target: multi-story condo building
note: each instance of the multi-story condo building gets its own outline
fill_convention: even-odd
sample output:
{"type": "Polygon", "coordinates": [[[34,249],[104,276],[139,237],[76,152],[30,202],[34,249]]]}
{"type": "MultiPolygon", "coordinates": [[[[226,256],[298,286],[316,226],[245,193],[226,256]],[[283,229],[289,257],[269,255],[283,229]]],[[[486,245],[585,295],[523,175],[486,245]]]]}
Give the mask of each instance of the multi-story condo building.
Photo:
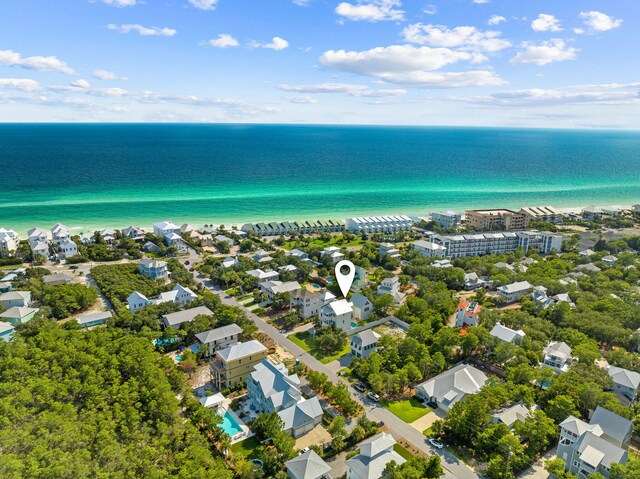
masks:
{"type": "Polygon", "coordinates": [[[558,251],[562,248],[563,236],[548,232],[524,231],[505,232],[447,235],[431,234],[428,241],[423,240],[412,243],[412,248],[420,252],[423,256],[432,257],[449,257],[454,258],[466,256],[479,256],[483,255],[514,252],[518,247],[522,247],[525,252],[533,248],[537,249],[541,254],[548,254],[554,249],[558,251]]]}
{"type": "Polygon", "coordinates": [[[630,442],[633,430],[632,422],[598,405],[588,423],[571,415],[560,424],[560,436],[557,451],[557,457],[564,460],[568,471],[578,476],[579,479],[586,479],[592,474],[597,472],[608,479],[612,463],[626,464],[628,457],[627,449],[630,442]]]}
{"type": "Polygon", "coordinates": [[[340,232],[344,231],[344,221],[336,219],[330,219],[326,220],[311,220],[290,222],[252,223],[248,223],[241,226],[241,230],[245,232],[252,232],[260,236],[271,236],[288,235],[294,233],[301,233],[306,234],[326,232],[340,232]]]}
{"type": "Polygon", "coordinates": [[[433,212],[431,214],[431,218],[440,228],[448,230],[454,229],[460,226],[462,219],[462,214],[458,212],[451,210],[445,210],[447,211],[433,212]]]}
{"type": "Polygon", "coordinates": [[[18,248],[19,240],[17,233],[13,230],[7,230],[3,228],[0,228],[0,258],[5,257],[12,255],[16,252],[18,248]]]}
{"type": "Polygon", "coordinates": [[[528,225],[530,218],[527,214],[507,209],[488,209],[486,210],[469,210],[465,211],[466,219],[469,225],[478,231],[492,231],[515,230],[524,230],[528,225]]]}
{"type": "Polygon", "coordinates": [[[413,223],[412,219],[405,215],[387,215],[383,216],[359,217],[346,218],[345,226],[348,231],[355,233],[392,233],[411,230],[413,223]]]}
{"type": "Polygon", "coordinates": [[[556,209],[552,206],[534,206],[532,207],[525,207],[521,208],[520,212],[526,214],[530,216],[530,221],[543,222],[547,222],[555,224],[563,224],[563,215],[556,209]]]}
{"type": "Polygon", "coordinates": [[[252,340],[244,343],[238,343],[227,348],[217,351],[214,359],[210,366],[213,382],[218,389],[223,389],[235,386],[246,381],[247,376],[253,371],[255,365],[267,358],[268,352],[266,347],[256,340],[252,340]]]}

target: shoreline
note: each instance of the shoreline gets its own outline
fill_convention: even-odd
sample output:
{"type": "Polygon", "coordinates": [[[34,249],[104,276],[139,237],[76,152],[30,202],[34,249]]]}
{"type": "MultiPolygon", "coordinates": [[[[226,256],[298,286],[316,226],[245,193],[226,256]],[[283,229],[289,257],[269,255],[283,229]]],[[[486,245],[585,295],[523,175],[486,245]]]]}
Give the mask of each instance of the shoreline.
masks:
{"type": "MultiPolygon", "coordinates": [[[[141,221],[123,221],[114,223],[107,220],[100,222],[91,222],[85,225],[79,225],[61,218],[56,220],[50,224],[41,221],[13,223],[7,222],[0,224],[0,228],[15,230],[22,239],[26,237],[28,229],[37,226],[49,230],[56,222],[66,225],[73,234],[81,234],[92,233],[104,228],[121,229],[131,226],[139,227],[147,231],[153,231],[153,223],[169,220],[180,226],[188,224],[198,227],[211,224],[215,229],[224,224],[226,230],[231,230],[234,226],[239,230],[243,224],[251,223],[287,222],[327,219],[338,219],[343,220],[348,217],[369,216],[399,215],[403,214],[415,218],[425,218],[431,213],[437,211],[452,210],[464,213],[465,210],[474,209],[495,209],[504,208],[518,210],[525,206],[547,206],[542,203],[533,205],[526,205],[518,207],[510,207],[502,205],[494,205],[490,207],[467,207],[463,209],[447,208],[431,209],[425,208],[419,213],[377,210],[366,212],[356,212],[348,214],[343,213],[314,215],[310,214],[304,217],[285,218],[275,215],[271,218],[257,219],[246,221],[230,220],[210,218],[206,220],[185,216],[164,217],[160,215],[152,221],[147,218],[141,221]]],[[[584,208],[593,204],[577,206],[562,206],[552,205],[562,214],[578,213],[584,208]]],[[[624,209],[632,209],[632,204],[619,204],[613,205],[608,203],[594,205],[599,207],[614,206],[624,209]]]]}

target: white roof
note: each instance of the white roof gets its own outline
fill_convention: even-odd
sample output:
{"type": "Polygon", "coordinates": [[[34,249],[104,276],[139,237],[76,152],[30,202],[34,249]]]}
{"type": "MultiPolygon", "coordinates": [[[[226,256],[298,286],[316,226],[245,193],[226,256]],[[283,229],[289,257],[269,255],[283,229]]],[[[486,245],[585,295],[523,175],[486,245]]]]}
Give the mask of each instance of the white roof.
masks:
{"type": "Polygon", "coordinates": [[[380,335],[370,329],[360,332],[352,337],[352,341],[356,339],[360,342],[362,347],[372,344],[374,344],[380,339],[380,335]]]}
{"type": "Polygon", "coordinates": [[[0,318],[17,319],[21,319],[33,313],[38,311],[38,308],[14,307],[12,307],[0,314],[0,318]]]}
{"type": "Polygon", "coordinates": [[[224,326],[200,333],[195,336],[200,342],[204,344],[213,342],[223,338],[231,336],[242,333],[242,328],[236,324],[231,324],[224,326]]]}
{"type": "Polygon", "coordinates": [[[147,297],[141,293],[135,291],[131,293],[127,299],[127,302],[130,303],[140,300],[147,302],[149,301],[147,297]]]}
{"type": "Polygon", "coordinates": [[[417,386],[417,388],[422,390],[430,397],[435,398],[440,402],[445,402],[451,405],[465,397],[466,394],[472,394],[478,392],[487,380],[487,376],[481,371],[469,365],[460,364],[417,386]]]}
{"type": "Polygon", "coordinates": [[[344,315],[342,314],[352,313],[353,309],[352,308],[352,304],[345,299],[334,301],[325,306],[325,308],[330,308],[333,313],[337,316],[344,315]]]}
{"type": "Polygon", "coordinates": [[[112,317],[112,313],[109,311],[104,312],[98,312],[86,315],[76,319],[78,324],[82,325],[96,321],[101,320],[106,320],[112,317]]]}
{"type": "Polygon", "coordinates": [[[225,399],[224,395],[221,394],[221,393],[217,393],[210,396],[206,396],[201,398],[199,398],[200,403],[205,407],[215,407],[221,404],[225,399]]]}
{"type": "Polygon", "coordinates": [[[9,291],[11,292],[4,293],[0,295],[0,302],[16,300],[30,301],[31,297],[31,291],[9,291]]]}
{"type": "Polygon", "coordinates": [[[521,330],[516,331],[509,328],[505,326],[498,322],[490,332],[490,335],[499,339],[503,341],[513,343],[517,338],[522,339],[526,334],[521,330]]]}
{"type": "Polygon", "coordinates": [[[252,340],[244,343],[238,343],[222,350],[218,351],[217,354],[226,362],[227,362],[242,358],[250,355],[259,353],[268,350],[263,344],[256,340],[252,340]]]}
{"type": "Polygon", "coordinates": [[[8,331],[16,330],[15,329],[15,327],[11,324],[7,322],[1,321],[0,322],[0,333],[5,333],[8,331]]]}
{"type": "Polygon", "coordinates": [[[159,222],[154,224],[153,227],[162,230],[172,229],[175,230],[179,230],[180,228],[176,225],[170,221],[162,221],[164,222],[159,222]]]}
{"type": "Polygon", "coordinates": [[[532,288],[532,285],[527,281],[522,281],[502,286],[498,289],[508,294],[523,291],[532,288]]]}
{"type": "Polygon", "coordinates": [[[322,477],[331,471],[331,467],[327,465],[327,464],[314,450],[310,450],[286,462],[285,465],[290,476],[296,479],[316,479],[322,477]]]}
{"type": "Polygon", "coordinates": [[[629,388],[636,390],[640,387],[640,374],[634,371],[632,371],[622,368],[614,366],[608,366],[607,371],[614,383],[629,388]]]}
{"type": "Polygon", "coordinates": [[[199,306],[194,308],[193,308],[168,314],[163,316],[164,321],[167,326],[172,326],[180,324],[184,322],[192,321],[196,316],[201,315],[205,315],[212,316],[214,313],[208,308],[204,306],[199,306]]]}

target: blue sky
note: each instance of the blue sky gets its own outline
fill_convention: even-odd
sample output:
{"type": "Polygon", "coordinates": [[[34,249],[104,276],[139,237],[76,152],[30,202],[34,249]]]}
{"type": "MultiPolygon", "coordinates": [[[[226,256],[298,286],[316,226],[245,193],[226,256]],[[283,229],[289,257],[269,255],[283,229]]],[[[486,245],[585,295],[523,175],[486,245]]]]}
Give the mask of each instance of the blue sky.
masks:
{"type": "Polygon", "coordinates": [[[267,122],[561,127],[566,128],[640,128],[640,64],[637,60],[640,29],[637,0],[113,0],[33,0],[8,3],[0,7],[0,121],[267,122]]]}

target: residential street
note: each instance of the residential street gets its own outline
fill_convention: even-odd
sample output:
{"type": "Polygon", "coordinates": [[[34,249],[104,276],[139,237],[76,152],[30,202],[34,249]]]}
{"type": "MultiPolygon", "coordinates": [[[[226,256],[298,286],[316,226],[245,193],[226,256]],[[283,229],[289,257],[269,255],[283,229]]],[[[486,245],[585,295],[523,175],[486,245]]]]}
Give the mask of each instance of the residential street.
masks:
{"type": "MultiPolygon", "coordinates": [[[[448,473],[447,478],[470,479],[477,479],[482,477],[445,449],[437,450],[428,444],[424,435],[387,410],[357,391],[349,385],[349,389],[353,398],[363,405],[369,418],[378,422],[382,421],[386,424],[394,438],[404,438],[411,443],[418,449],[429,455],[437,454],[441,456],[442,464],[448,473]]],[[[240,304],[232,297],[228,297],[224,291],[201,275],[196,274],[195,279],[200,282],[207,288],[219,296],[225,304],[242,308],[261,331],[300,360],[311,369],[326,374],[330,381],[336,383],[343,380],[318,360],[298,346],[272,326],[240,304]]]]}

